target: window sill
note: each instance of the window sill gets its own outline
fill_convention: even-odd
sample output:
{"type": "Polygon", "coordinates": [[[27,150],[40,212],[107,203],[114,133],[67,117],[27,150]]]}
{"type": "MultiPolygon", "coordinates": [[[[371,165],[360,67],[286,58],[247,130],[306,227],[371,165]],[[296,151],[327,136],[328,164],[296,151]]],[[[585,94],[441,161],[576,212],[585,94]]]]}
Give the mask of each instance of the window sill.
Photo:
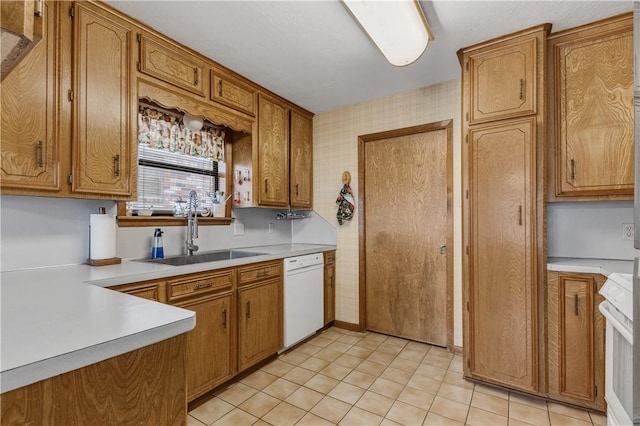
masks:
{"type": "MultiPolygon", "coordinates": [[[[165,226],[186,226],[187,222],[187,219],[183,217],[163,216],[152,216],[148,217],[130,216],[117,216],[118,227],[151,227],[155,226],[160,227],[165,226]]],[[[230,217],[217,217],[213,218],[209,217],[198,217],[198,226],[213,226],[230,225],[234,219],[230,217]]]]}

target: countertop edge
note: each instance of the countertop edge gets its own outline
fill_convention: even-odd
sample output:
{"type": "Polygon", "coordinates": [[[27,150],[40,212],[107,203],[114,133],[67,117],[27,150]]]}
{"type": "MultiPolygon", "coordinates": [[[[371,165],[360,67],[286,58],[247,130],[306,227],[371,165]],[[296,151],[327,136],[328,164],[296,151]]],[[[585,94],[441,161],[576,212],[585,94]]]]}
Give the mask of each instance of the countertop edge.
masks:
{"type": "Polygon", "coordinates": [[[589,273],[600,274],[606,277],[613,273],[633,273],[633,260],[594,259],[578,258],[547,258],[547,270],[557,272],[589,273]]]}

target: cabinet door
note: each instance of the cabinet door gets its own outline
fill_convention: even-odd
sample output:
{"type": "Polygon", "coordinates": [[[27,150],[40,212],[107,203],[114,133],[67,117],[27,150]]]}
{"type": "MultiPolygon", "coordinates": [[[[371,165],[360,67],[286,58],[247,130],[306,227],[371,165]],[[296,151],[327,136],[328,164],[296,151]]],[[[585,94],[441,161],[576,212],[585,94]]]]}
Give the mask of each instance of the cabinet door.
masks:
{"type": "Polygon", "coordinates": [[[259,206],[288,207],[289,185],[289,165],[288,160],[289,130],[289,113],[287,105],[283,103],[259,94],[258,125],[258,198],[257,202],[259,206]]]}
{"type": "Polygon", "coordinates": [[[211,70],[211,99],[215,101],[235,109],[253,116],[255,115],[255,90],[247,85],[216,70],[211,70]]]}
{"type": "Polygon", "coordinates": [[[326,251],[325,256],[324,279],[324,323],[325,325],[335,320],[335,265],[334,261],[335,252],[327,253],[326,251]]]}
{"type": "Polygon", "coordinates": [[[277,352],[282,347],[282,280],[272,280],[238,290],[238,372],[242,371],[277,352]]]}
{"type": "Polygon", "coordinates": [[[571,33],[553,40],[550,47],[553,54],[554,68],[555,121],[556,159],[556,196],[569,196],[632,195],[634,184],[634,65],[632,20],[630,14],[624,19],[607,23],[599,23],[582,31],[571,33]]]}
{"type": "Polygon", "coordinates": [[[470,154],[470,228],[469,317],[469,330],[468,370],[473,376],[527,391],[537,391],[537,303],[535,257],[535,140],[536,119],[533,117],[477,127],[469,132],[470,154]]]}
{"type": "Polygon", "coordinates": [[[532,114],[536,112],[536,84],[537,38],[530,38],[519,43],[508,42],[495,48],[469,55],[470,98],[469,123],[473,124],[486,121],[532,114]]]}
{"type": "Polygon", "coordinates": [[[133,194],[136,171],[134,144],[135,140],[137,103],[134,76],[133,33],[130,27],[116,16],[87,2],[75,2],[74,6],[73,41],[74,86],[73,121],[73,177],[72,190],[77,193],[89,193],[115,196],[114,198],[127,198],[133,194]]]}
{"type": "Polygon", "coordinates": [[[184,302],[175,305],[195,312],[197,321],[195,328],[187,334],[186,356],[187,398],[190,401],[212,389],[216,386],[231,378],[235,374],[232,358],[233,337],[234,299],[232,292],[184,302]]]}
{"type": "Polygon", "coordinates": [[[290,204],[291,208],[312,209],[313,178],[313,152],[312,129],[312,118],[292,109],[290,121],[291,125],[290,146],[290,204]]]}
{"type": "Polygon", "coordinates": [[[137,37],[139,44],[139,71],[169,83],[175,86],[204,97],[205,95],[205,83],[206,63],[195,55],[188,52],[183,49],[144,34],[139,34],[137,37]]]}
{"type": "Polygon", "coordinates": [[[589,408],[604,410],[604,352],[603,347],[604,333],[602,316],[598,310],[596,297],[598,282],[602,283],[603,277],[589,274],[570,274],[550,272],[548,276],[547,297],[547,345],[549,381],[548,388],[551,397],[589,408]]]}
{"type": "Polygon", "coordinates": [[[1,161],[1,170],[0,181],[2,188],[17,188],[26,190],[25,194],[39,191],[56,192],[60,189],[59,174],[59,157],[60,151],[58,129],[64,125],[57,121],[59,92],[58,80],[59,76],[59,64],[56,54],[59,50],[59,43],[57,17],[59,6],[56,1],[45,1],[43,8],[43,16],[44,24],[44,32],[42,39],[2,82],[1,141],[0,145],[1,161]]]}

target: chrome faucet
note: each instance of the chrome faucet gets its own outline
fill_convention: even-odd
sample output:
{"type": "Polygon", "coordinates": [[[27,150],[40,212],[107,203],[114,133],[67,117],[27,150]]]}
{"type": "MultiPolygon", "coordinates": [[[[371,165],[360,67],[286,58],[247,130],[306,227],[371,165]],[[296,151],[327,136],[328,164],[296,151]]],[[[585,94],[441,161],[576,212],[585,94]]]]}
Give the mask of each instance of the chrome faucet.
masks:
{"type": "Polygon", "coordinates": [[[185,250],[187,256],[191,256],[200,248],[194,244],[194,239],[198,239],[198,231],[197,208],[197,194],[195,190],[191,190],[189,194],[188,200],[187,223],[187,238],[185,244],[185,250]]]}

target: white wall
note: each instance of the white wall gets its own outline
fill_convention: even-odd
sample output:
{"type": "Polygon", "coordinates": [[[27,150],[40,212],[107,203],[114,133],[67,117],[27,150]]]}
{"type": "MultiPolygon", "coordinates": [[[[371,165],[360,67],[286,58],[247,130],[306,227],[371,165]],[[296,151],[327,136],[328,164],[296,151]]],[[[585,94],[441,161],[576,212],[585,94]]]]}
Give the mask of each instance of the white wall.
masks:
{"type": "Polygon", "coordinates": [[[612,201],[610,202],[598,202],[548,203],[547,208],[548,257],[555,257],[600,258],[605,259],[622,259],[631,260],[636,254],[632,240],[622,240],[622,224],[633,224],[634,217],[633,206],[633,201],[612,201]]]}

